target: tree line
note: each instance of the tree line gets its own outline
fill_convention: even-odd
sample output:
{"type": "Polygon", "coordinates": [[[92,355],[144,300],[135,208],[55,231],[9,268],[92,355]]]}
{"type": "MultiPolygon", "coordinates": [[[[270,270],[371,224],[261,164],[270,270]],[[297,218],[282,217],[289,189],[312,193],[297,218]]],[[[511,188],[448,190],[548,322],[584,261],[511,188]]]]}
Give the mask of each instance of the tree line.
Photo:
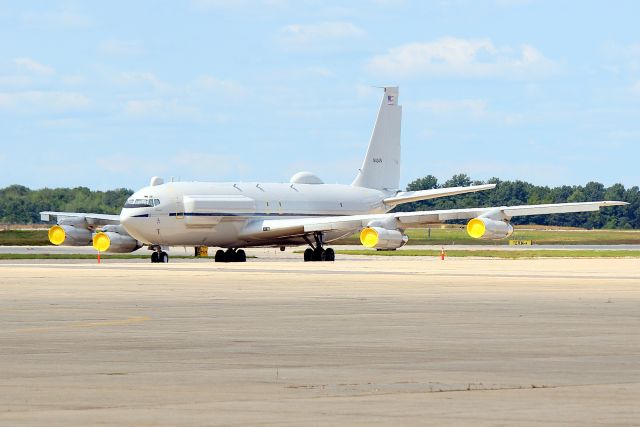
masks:
{"type": "MultiPolygon", "coordinates": [[[[496,189],[481,192],[410,203],[398,206],[395,210],[402,211],[463,208],[511,205],[556,203],[604,200],[617,200],[629,202],[629,206],[608,208],[598,212],[517,217],[512,220],[513,224],[533,224],[567,226],[587,228],[605,228],[640,229],[640,191],[637,185],[626,189],[622,184],[615,184],[609,187],[597,182],[590,182],[583,186],[562,186],[556,187],[538,186],[522,181],[502,181],[497,178],[492,178],[487,181],[473,181],[467,174],[458,174],[441,184],[435,176],[429,175],[415,180],[407,186],[407,191],[423,190],[436,188],[496,183],[496,189]]],[[[11,224],[29,224],[41,222],[39,212],[48,211],[86,212],[115,214],[119,213],[127,198],[132,194],[132,190],[122,188],[108,191],[93,191],[85,187],[32,190],[20,185],[13,185],[0,190],[0,223],[11,224]]]]}
{"type": "Polygon", "coordinates": [[[13,185],[0,190],[0,223],[11,224],[24,224],[41,223],[39,211],[89,212],[95,213],[118,214],[128,197],[133,193],[131,190],[122,188],[108,191],[93,191],[85,187],[45,189],[33,190],[21,185],[13,185]]]}

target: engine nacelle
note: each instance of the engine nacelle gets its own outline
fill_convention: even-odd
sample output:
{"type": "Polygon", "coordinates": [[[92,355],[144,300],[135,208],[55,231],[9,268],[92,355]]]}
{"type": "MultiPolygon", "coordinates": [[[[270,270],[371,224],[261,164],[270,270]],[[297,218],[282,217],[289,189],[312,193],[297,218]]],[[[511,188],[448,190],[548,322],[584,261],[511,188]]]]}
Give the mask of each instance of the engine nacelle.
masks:
{"type": "Polygon", "coordinates": [[[397,230],[391,230],[379,227],[365,227],[360,234],[360,240],[363,246],[368,248],[385,249],[396,249],[405,245],[408,241],[408,236],[397,230]]]}
{"type": "Polygon", "coordinates": [[[513,226],[507,222],[503,221],[490,219],[485,217],[477,217],[469,221],[466,228],[468,235],[473,238],[480,239],[502,239],[510,236],[513,232],[513,226]]]}
{"type": "Polygon", "coordinates": [[[50,242],[55,245],[70,246],[86,246],[92,243],[92,235],[91,231],[85,228],[61,224],[63,225],[53,225],[48,231],[48,237],[50,242]]]}
{"type": "Polygon", "coordinates": [[[98,232],[93,235],[93,247],[100,252],[121,253],[127,253],[132,252],[142,247],[142,245],[139,241],[127,234],[121,226],[115,225],[108,225],[103,227],[103,231],[98,232]]]}

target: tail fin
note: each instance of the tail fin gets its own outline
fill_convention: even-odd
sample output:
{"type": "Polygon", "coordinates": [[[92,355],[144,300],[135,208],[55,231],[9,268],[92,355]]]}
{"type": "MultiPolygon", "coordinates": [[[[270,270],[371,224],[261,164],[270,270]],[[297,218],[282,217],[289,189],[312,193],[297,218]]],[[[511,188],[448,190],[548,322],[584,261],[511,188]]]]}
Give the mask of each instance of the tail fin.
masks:
{"type": "Polygon", "coordinates": [[[399,189],[401,150],[400,138],[401,134],[401,122],[402,108],[398,103],[399,87],[385,87],[383,96],[365,159],[352,185],[362,187],[384,190],[390,190],[395,191],[399,189]]]}

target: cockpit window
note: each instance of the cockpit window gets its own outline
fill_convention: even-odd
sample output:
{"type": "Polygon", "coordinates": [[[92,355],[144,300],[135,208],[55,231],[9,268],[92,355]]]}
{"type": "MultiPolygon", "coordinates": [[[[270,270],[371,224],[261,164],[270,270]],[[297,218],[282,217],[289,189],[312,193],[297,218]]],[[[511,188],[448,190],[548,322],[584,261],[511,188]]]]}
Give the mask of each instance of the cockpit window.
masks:
{"type": "Polygon", "coordinates": [[[161,203],[160,202],[159,199],[154,199],[154,205],[157,206],[161,203]]]}
{"type": "Polygon", "coordinates": [[[155,205],[154,200],[158,200],[156,199],[135,199],[131,198],[126,201],[124,208],[133,208],[152,207],[155,205]]]}

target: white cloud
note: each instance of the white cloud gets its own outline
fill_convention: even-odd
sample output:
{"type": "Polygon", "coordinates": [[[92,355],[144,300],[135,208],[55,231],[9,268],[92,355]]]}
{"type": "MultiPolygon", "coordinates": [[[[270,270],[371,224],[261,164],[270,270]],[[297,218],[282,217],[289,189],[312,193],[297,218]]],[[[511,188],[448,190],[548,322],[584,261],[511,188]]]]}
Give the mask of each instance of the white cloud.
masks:
{"type": "Polygon", "coordinates": [[[85,110],[90,106],[91,102],[85,95],[74,92],[48,91],[25,91],[21,92],[0,92],[0,109],[16,112],[25,113],[34,113],[48,111],[59,112],[85,110]]]}
{"type": "Polygon", "coordinates": [[[80,13],[69,8],[65,8],[57,11],[28,14],[22,16],[22,22],[29,26],[44,28],[84,29],[92,26],[92,19],[88,16],[80,13]]]}
{"type": "Polygon", "coordinates": [[[216,176],[220,176],[232,174],[237,174],[244,175],[250,170],[249,166],[237,155],[231,155],[202,152],[182,151],[174,154],[173,159],[176,165],[183,167],[188,167],[188,170],[196,176],[204,177],[211,176],[213,170],[216,176]]]}
{"type": "Polygon", "coordinates": [[[279,7],[285,7],[289,5],[290,0],[235,0],[231,1],[227,0],[191,0],[191,7],[198,10],[208,10],[212,9],[217,10],[235,10],[244,9],[248,11],[255,12],[257,9],[279,7]]]}
{"type": "Polygon", "coordinates": [[[54,69],[47,65],[41,63],[30,58],[24,57],[14,59],[14,63],[21,68],[25,69],[30,72],[41,75],[50,75],[54,73],[54,69]]]}
{"type": "Polygon", "coordinates": [[[344,40],[361,38],[365,33],[364,30],[349,22],[324,22],[315,24],[293,24],[285,26],[280,30],[279,39],[284,46],[291,48],[297,48],[320,47],[326,44],[333,45],[344,40]]]}
{"type": "Polygon", "coordinates": [[[47,119],[43,120],[38,123],[41,127],[49,129],[57,129],[55,130],[64,129],[71,129],[76,130],[82,127],[86,127],[86,123],[80,119],[76,118],[64,117],[66,118],[61,118],[47,119]]]}
{"type": "Polygon", "coordinates": [[[308,70],[313,74],[322,77],[331,77],[335,74],[329,69],[324,67],[312,67],[308,70]]]}
{"type": "Polygon", "coordinates": [[[546,74],[554,70],[555,66],[552,61],[546,58],[535,48],[529,45],[523,45],[518,48],[512,48],[508,46],[496,47],[490,39],[465,39],[450,37],[446,37],[434,41],[421,43],[411,43],[390,49],[387,53],[373,57],[366,67],[371,71],[377,74],[396,76],[425,75],[469,77],[485,77],[496,76],[519,77],[546,74]]]}
{"type": "Polygon", "coordinates": [[[226,114],[216,113],[205,113],[199,108],[184,101],[176,99],[165,99],[158,98],[154,99],[136,99],[127,101],[124,105],[123,111],[127,117],[137,120],[165,121],[178,122],[207,123],[225,123],[230,120],[230,116],[226,114]]]}
{"type": "Polygon", "coordinates": [[[417,104],[418,108],[425,109],[437,114],[444,114],[466,111],[470,112],[474,116],[478,117],[486,113],[487,109],[487,103],[485,100],[477,99],[464,99],[462,100],[435,100],[419,101],[417,104]]]}
{"type": "Polygon", "coordinates": [[[192,107],[181,106],[176,100],[150,99],[144,99],[142,100],[131,100],[126,102],[124,108],[125,113],[129,115],[141,116],[158,118],[181,117],[194,117],[199,115],[198,110],[192,107]]]}
{"type": "Polygon", "coordinates": [[[61,80],[63,84],[70,86],[77,86],[82,85],[86,83],[86,79],[84,76],[80,75],[66,75],[68,76],[63,76],[61,80]]]}
{"type": "Polygon", "coordinates": [[[10,87],[14,89],[18,86],[26,86],[32,84],[32,80],[31,77],[23,75],[4,75],[0,77],[0,87],[5,86],[10,87]]]}
{"type": "Polygon", "coordinates": [[[139,41],[128,41],[112,39],[110,40],[106,40],[101,43],[99,47],[100,52],[111,55],[115,55],[130,56],[140,55],[146,53],[142,45],[139,41]]]}
{"type": "Polygon", "coordinates": [[[121,154],[111,154],[107,155],[103,155],[95,157],[95,162],[97,166],[107,172],[117,174],[131,172],[139,168],[140,164],[139,159],[136,159],[132,156],[121,154]]]}
{"type": "Polygon", "coordinates": [[[473,119],[484,121],[491,121],[509,125],[515,124],[523,120],[523,116],[518,113],[514,113],[494,111],[489,109],[489,104],[486,100],[480,99],[471,99],[449,100],[435,99],[431,100],[419,101],[415,104],[417,108],[427,110],[433,114],[442,115],[459,116],[469,116],[473,119]]]}
{"type": "Polygon", "coordinates": [[[406,0],[372,0],[372,2],[375,6],[392,7],[396,8],[400,7],[404,7],[408,4],[406,0]]]}
{"type": "Polygon", "coordinates": [[[610,62],[602,66],[609,71],[617,74],[623,71],[629,71],[633,73],[636,73],[640,71],[640,43],[630,44],[627,45],[613,44],[614,43],[603,46],[603,51],[605,58],[610,62]]]}
{"type": "Polygon", "coordinates": [[[522,6],[530,4],[533,0],[495,0],[496,5],[505,7],[509,7],[522,6]]]}
{"type": "Polygon", "coordinates": [[[355,88],[356,95],[360,98],[366,98],[379,97],[381,92],[380,93],[380,89],[370,85],[366,85],[358,83],[355,88]]]}
{"type": "Polygon", "coordinates": [[[192,89],[220,92],[226,95],[239,97],[247,94],[247,90],[239,83],[231,80],[219,79],[213,76],[207,75],[203,75],[196,79],[195,81],[191,86],[192,89]]]}
{"type": "Polygon", "coordinates": [[[121,72],[117,77],[117,81],[121,84],[131,86],[150,86],[156,89],[165,89],[169,87],[169,85],[161,80],[154,74],[150,72],[121,72]]]}

